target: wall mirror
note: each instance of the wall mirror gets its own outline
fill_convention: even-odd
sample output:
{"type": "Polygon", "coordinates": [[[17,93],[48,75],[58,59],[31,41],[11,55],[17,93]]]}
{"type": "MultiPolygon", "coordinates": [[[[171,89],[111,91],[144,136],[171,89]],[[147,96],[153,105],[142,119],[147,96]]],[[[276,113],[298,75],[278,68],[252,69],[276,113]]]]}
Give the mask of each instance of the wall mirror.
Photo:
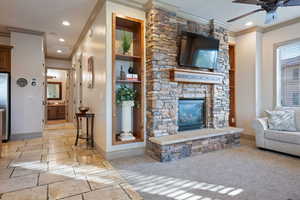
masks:
{"type": "Polygon", "coordinates": [[[62,83],[60,82],[47,82],[47,99],[50,100],[62,100],[62,83]]]}

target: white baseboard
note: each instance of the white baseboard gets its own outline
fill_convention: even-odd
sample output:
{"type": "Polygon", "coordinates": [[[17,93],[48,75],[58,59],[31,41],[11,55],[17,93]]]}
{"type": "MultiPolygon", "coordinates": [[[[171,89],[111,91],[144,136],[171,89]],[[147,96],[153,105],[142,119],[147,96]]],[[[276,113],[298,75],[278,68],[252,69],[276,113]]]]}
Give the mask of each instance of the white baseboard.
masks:
{"type": "Polygon", "coordinates": [[[106,152],[100,148],[97,144],[95,144],[96,148],[97,151],[107,160],[112,160],[126,157],[137,156],[144,155],[145,153],[145,147],[132,148],[130,149],[116,151],[110,152],[106,152]]]}
{"type": "Polygon", "coordinates": [[[26,139],[30,139],[42,137],[43,133],[42,135],[42,132],[34,132],[34,133],[18,134],[11,134],[10,139],[12,141],[22,140],[26,139]]]}

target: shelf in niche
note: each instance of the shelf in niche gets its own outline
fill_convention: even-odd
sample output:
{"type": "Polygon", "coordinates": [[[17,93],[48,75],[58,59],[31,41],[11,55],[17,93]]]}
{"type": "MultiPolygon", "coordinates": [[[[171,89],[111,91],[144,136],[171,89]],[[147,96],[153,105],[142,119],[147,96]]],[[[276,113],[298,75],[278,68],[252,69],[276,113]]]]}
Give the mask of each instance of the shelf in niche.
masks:
{"type": "Polygon", "coordinates": [[[116,59],[120,60],[131,61],[135,60],[139,60],[142,58],[139,56],[134,56],[128,55],[116,54],[116,59]]]}
{"type": "Polygon", "coordinates": [[[137,80],[136,81],[130,80],[116,80],[117,83],[141,83],[141,81],[137,80]]]}
{"type": "Polygon", "coordinates": [[[132,143],[143,142],[143,139],[142,139],[136,138],[138,139],[128,141],[124,141],[116,140],[115,144],[117,145],[124,144],[128,144],[132,143]]]}

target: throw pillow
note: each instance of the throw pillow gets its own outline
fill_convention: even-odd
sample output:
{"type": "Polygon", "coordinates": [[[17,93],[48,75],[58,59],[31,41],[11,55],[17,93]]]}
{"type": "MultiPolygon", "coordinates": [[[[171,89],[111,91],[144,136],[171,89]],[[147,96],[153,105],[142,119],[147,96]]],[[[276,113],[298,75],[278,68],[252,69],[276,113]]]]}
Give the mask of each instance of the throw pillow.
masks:
{"type": "Polygon", "coordinates": [[[295,116],[295,111],[291,110],[276,110],[274,111],[266,111],[268,119],[268,123],[269,129],[273,130],[286,131],[296,131],[295,116]]]}

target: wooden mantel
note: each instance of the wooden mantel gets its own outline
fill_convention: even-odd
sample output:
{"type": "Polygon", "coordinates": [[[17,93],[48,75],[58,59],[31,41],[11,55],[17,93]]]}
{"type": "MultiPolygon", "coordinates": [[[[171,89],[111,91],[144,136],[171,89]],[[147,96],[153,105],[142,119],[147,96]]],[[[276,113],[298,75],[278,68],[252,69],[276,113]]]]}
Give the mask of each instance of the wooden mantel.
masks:
{"type": "Polygon", "coordinates": [[[204,71],[190,70],[184,69],[174,68],[170,70],[170,77],[171,81],[178,82],[193,83],[198,84],[222,84],[224,79],[224,75],[221,73],[212,72],[204,71]]]}

